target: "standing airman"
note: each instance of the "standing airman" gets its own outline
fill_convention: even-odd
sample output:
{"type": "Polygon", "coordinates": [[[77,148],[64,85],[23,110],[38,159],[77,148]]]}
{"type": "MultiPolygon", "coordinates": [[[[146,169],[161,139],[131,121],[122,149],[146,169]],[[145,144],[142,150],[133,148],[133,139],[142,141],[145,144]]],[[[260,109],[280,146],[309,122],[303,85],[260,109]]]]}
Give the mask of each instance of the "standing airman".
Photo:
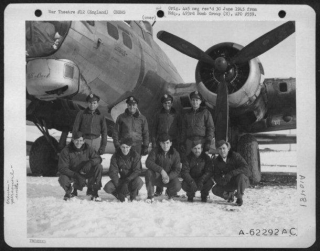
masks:
{"type": "Polygon", "coordinates": [[[185,112],[182,121],[182,128],[180,150],[181,154],[184,153],[187,155],[191,152],[192,139],[195,137],[199,137],[201,139],[203,146],[203,150],[206,152],[210,150],[211,143],[214,138],[214,125],[211,113],[204,107],[200,107],[203,99],[201,94],[196,91],[190,94],[190,97],[192,108],[185,112]]]}
{"type": "Polygon", "coordinates": [[[104,117],[98,109],[99,103],[100,98],[94,94],[89,94],[86,99],[88,106],[85,110],[79,111],[75,120],[73,128],[73,133],[80,131],[82,132],[84,140],[88,144],[92,147],[101,155],[105,152],[105,150],[107,143],[107,128],[106,121],[104,117]],[[100,138],[100,134],[101,136],[101,141],[100,138]]]}
{"type": "Polygon", "coordinates": [[[146,117],[139,112],[138,107],[138,99],[130,95],[126,100],[127,108],[124,113],[120,114],[117,119],[114,127],[113,134],[113,139],[114,145],[116,149],[120,147],[120,140],[123,138],[132,138],[133,141],[132,148],[134,150],[141,155],[148,155],[149,137],[148,125],[146,117]]]}

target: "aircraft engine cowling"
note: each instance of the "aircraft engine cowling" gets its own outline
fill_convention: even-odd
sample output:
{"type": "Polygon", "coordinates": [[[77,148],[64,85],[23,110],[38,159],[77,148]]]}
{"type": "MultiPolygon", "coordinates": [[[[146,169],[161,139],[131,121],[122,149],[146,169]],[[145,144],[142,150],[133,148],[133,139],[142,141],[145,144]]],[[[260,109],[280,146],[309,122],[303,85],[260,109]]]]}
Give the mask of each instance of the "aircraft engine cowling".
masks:
{"type": "MultiPolygon", "coordinates": [[[[228,97],[230,109],[237,108],[244,106],[250,106],[256,99],[260,93],[263,81],[262,77],[264,73],[263,68],[258,58],[254,58],[248,62],[241,65],[236,65],[227,73],[225,78],[228,83],[228,97]]],[[[203,96],[208,106],[212,108],[216,106],[217,90],[219,82],[216,75],[214,67],[204,62],[199,61],[196,68],[196,81],[198,90],[203,96]]],[[[215,60],[219,57],[223,57],[229,61],[237,52],[243,48],[241,45],[233,43],[220,43],[209,48],[205,53],[215,60]]]]}
{"type": "Polygon", "coordinates": [[[75,63],[69,60],[61,59],[58,60],[54,59],[35,59],[27,62],[27,66],[26,85],[28,94],[32,96],[41,100],[49,101],[58,98],[62,98],[72,96],[78,93],[79,89],[79,85],[82,81],[81,76],[79,69],[75,63]]]}

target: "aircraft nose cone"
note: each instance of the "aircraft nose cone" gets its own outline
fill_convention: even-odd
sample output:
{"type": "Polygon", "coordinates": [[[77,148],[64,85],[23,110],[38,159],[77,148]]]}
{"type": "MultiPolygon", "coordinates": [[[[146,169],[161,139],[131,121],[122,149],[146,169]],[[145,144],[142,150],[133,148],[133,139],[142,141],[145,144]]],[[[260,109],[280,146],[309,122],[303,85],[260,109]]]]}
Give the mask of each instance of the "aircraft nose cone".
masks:
{"type": "Polygon", "coordinates": [[[225,72],[228,66],[228,63],[225,58],[221,57],[218,57],[215,61],[215,66],[217,70],[221,72],[225,72]]]}

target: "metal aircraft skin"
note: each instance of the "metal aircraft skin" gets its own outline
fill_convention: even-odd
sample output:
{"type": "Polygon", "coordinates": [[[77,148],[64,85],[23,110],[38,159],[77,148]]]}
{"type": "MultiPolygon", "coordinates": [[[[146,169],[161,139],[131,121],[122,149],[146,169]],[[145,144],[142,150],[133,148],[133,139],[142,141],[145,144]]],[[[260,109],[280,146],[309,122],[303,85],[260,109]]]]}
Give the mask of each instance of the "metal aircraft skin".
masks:
{"type": "MultiPolygon", "coordinates": [[[[85,97],[92,92],[100,96],[99,110],[105,115],[108,121],[112,121],[112,117],[109,111],[112,107],[122,101],[131,94],[135,96],[140,100],[139,109],[150,119],[159,105],[157,101],[164,92],[175,92],[171,84],[184,82],[171,62],[152,38],[152,28],[150,24],[145,22],[132,22],[128,23],[120,21],[116,22],[98,21],[94,22],[62,22],[65,31],[64,38],[57,50],[50,50],[46,55],[41,52],[36,56],[32,55],[27,56],[27,87],[28,99],[37,103],[35,111],[27,107],[27,118],[33,120],[35,115],[39,120],[44,119],[49,129],[54,128],[60,130],[67,127],[72,129],[72,124],[67,121],[48,117],[51,109],[55,110],[55,102],[67,103],[66,109],[74,109],[74,103],[82,108],[87,106],[85,97]],[[65,76],[67,72],[72,72],[72,77],[65,76]],[[49,110],[41,109],[41,106],[46,106],[49,110]]],[[[26,24],[31,26],[33,22],[26,24]]],[[[58,109],[58,113],[64,112],[58,109]]]]}
{"type": "MultiPolygon", "coordinates": [[[[56,129],[63,132],[59,145],[65,144],[66,134],[72,130],[73,122],[78,111],[87,107],[85,97],[92,92],[101,97],[99,109],[106,117],[110,136],[113,123],[126,107],[124,100],[131,94],[139,99],[139,109],[146,117],[151,128],[155,112],[161,108],[160,99],[163,94],[168,93],[174,96],[174,106],[180,111],[184,108],[190,106],[188,95],[191,91],[197,90],[204,96],[205,104],[212,113],[216,124],[216,139],[228,138],[235,147],[242,133],[256,133],[292,129],[296,129],[296,87],[294,78],[284,79],[262,79],[264,74],[263,67],[257,56],[271,48],[260,49],[270,40],[272,44],[268,47],[273,47],[295,31],[293,21],[285,27],[279,27],[266,38],[262,38],[245,47],[234,43],[223,43],[214,45],[204,52],[186,41],[164,31],[158,32],[158,38],[183,53],[199,60],[195,71],[196,83],[184,83],[176,69],[167,56],[153,39],[153,28],[150,23],[143,21],[82,21],[48,22],[27,21],[26,26],[26,46],[27,120],[34,122],[45,135],[48,129],[56,129]],[[57,48],[45,47],[42,33],[46,30],[40,27],[45,23],[52,23],[61,36],[57,48]],[[275,33],[278,37],[275,42],[271,38],[275,33]]],[[[281,138],[269,136],[273,143],[281,143],[281,138]]]]}

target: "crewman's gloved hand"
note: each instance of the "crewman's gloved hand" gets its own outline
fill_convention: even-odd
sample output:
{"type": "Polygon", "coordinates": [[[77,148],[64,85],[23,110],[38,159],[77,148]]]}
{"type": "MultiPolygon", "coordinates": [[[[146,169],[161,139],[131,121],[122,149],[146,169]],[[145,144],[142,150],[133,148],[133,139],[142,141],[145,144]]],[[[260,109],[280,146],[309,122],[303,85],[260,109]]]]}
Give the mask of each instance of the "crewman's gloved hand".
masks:
{"type": "Polygon", "coordinates": [[[186,147],[184,143],[181,143],[180,146],[180,151],[183,155],[186,151],[186,147]]]}
{"type": "Polygon", "coordinates": [[[162,170],[161,173],[162,178],[162,182],[165,184],[169,183],[170,179],[166,171],[164,170],[162,170]]]}
{"type": "Polygon", "coordinates": [[[203,182],[202,181],[198,181],[197,184],[198,191],[199,189],[201,191],[203,187],[203,182]]]}
{"type": "Polygon", "coordinates": [[[164,178],[163,177],[162,181],[164,184],[168,184],[170,180],[169,176],[168,176],[164,178]]]}
{"type": "Polygon", "coordinates": [[[194,193],[198,190],[198,188],[195,182],[193,180],[190,184],[191,192],[194,193]]]}
{"type": "Polygon", "coordinates": [[[76,172],[74,172],[73,177],[77,182],[78,184],[81,188],[85,186],[86,184],[86,180],[83,176],[76,172]]]}
{"type": "Polygon", "coordinates": [[[103,155],[105,151],[105,147],[100,147],[98,151],[98,153],[99,155],[103,155]]]}
{"type": "Polygon", "coordinates": [[[148,146],[143,145],[141,151],[141,155],[143,156],[148,155],[148,146]]]}
{"type": "Polygon", "coordinates": [[[87,161],[80,171],[81,172],[83,172],[85,174],[89,173],[91,169],[92,165],[91,161],[87,161]]]}
{"type": "Polygon", "coordinates": [[[207,140],[204,145],[204,152],[206,152],[210,150],[211,142],[211,140],[207,140]]]}

